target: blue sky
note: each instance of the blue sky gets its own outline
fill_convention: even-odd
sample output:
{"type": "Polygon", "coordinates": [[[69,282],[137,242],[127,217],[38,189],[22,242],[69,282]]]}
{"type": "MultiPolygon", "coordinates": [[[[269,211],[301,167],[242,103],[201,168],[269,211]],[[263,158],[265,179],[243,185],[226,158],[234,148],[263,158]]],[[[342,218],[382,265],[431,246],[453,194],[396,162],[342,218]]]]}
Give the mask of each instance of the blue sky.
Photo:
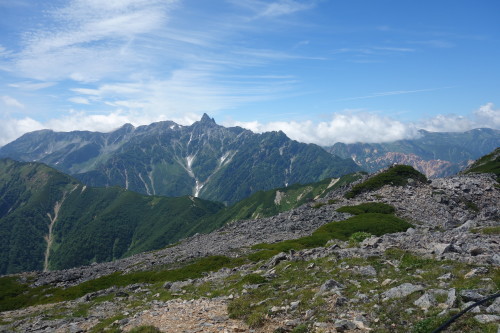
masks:
{"type": "Polygon", "coordinates": [[[65,131],[80,129],[102,131],[112,130],[127,122],[140,125],[162,120],[171,120],[188,125],[208,112],[219,124],[244,126],[255,131],[282,130],[293,139],[325,145],[337,142],[377,142],[416,137],[419,128],[435,131],[463,131],[478,127],[500,128],[500,25],[498,17],[500,2],[496,0],[468,0],[413,1],[389,0],[311,1],[285,0],[271,1],[249,0],[60,0],[46,1],[24,0],[0,0],[0,146],[27,132],[43,128],[65,131]]]}

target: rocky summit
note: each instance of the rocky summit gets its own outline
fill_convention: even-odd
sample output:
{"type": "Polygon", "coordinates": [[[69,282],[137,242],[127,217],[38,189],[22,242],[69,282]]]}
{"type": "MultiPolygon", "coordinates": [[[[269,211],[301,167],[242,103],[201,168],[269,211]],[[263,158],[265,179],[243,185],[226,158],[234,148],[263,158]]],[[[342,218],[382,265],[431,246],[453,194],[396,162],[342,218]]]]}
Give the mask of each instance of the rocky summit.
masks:
{"type": "Polygon", "coordinates": [[[316,182],[328,177],[337,177],[361,169],[350,159],[343,159],[328,153],[318,145],[301,143],[291,140],[282,131],[257,134],[239,127],[225,127],[217,124],[205,113],[200,120],[189,126],[183,126],[171,121],[164,121],[137,127],[127,124],[116,130],[108,133],[82,131],[60,132],[45,130],[31,132],[0,148],[0,156],[26,162],[41,162],[76,178],[88,186],[117,186],[147,195],[178,196],[189,195],[232,205],[256,192],[294,184],[316,182]]]}
{"type": "MultiPolygon", "coordinates": [[[[353,187],[366,181],[368,177],[331,192],[325,197],[272,217],[233,222],[210,234],[198,234],[162,250],[135,255],[125,259],[61,271],[25,273],[3,277],[3,288],[8,285],[11,292],[3,290],[1,295],[0,332],[349,332],[430,332],[458,312],[491,295],[498,294],[500,271],[500,188],[492,174],[466,174],[426,181],[408,179],[403,186],[387,185],[352,196],[346,195],[353,187]],[[345,231],[359,224],[371,232],[345,231]],[[405,227],[399,233],[385,229],[396,225],[405,227]],[[16,287],[25,289],[16,295],[16,287]]],[[[445,332],[497,332],[500,321],[500,300],[493,297],[457,319],[445,332]]]]}

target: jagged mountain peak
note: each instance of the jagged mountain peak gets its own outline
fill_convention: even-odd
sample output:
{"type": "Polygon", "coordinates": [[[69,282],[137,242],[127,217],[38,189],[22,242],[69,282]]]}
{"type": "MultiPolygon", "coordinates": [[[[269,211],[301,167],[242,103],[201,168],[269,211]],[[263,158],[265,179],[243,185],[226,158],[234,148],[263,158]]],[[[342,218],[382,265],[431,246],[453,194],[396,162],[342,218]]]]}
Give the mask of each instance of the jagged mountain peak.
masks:
{"type": "Polygon", "coordinates": [[[210,118],[210,116],[208,116],[205,112],[199,122],[201,123],[208,124],[216,124],[215,120],[213,119],[215,118],[210,118]]]}
{"type": "Polygon", "coordinates": [[[135,126],[130,123],[127,123],[121,126],[121,127],[117,129],[117,131],[121,131],[130,132],[134,130],[135,130],[135,126]]]}
{"type": "Polygon", "coordinates": [[[300,183],[314,182],[329,177],[335,177],[359,170],[354,162],[333,156],[317,146],[306,145],[289,139],[282,131],[259,134],[237,127],[227,128],[218,124],[205,113],[201,119],[189,126],[182,126],[172,121],[162,121],[135,128],[128,124],[111,133],[87,132],[54,132],[43,136],[31,134],[0,148],[0,157],[10,157],[23,161],[39,161],[72,175],[89,186],[103,187],[117,185],[143,194],[175,196],[192,195],[229,204],[247,197],[256,191],[300,183]],[[312,157],[315,162],[313,166],[309,161],[312,157]]]}

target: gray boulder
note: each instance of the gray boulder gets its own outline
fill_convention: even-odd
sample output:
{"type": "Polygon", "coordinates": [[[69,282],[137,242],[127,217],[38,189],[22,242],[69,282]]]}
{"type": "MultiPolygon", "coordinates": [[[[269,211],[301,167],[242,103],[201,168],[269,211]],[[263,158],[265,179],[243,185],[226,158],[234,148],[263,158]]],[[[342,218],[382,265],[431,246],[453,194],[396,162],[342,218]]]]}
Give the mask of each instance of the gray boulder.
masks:
{"type": "Polygon", "coordinates": [[[405,297],[413,293],[414,292],[424,290],[424,287],[420,285],[414,285],[410,283],[405,283],[401,285],[390,289],[383,293],[382,294],[385,300],[405,297]]]}

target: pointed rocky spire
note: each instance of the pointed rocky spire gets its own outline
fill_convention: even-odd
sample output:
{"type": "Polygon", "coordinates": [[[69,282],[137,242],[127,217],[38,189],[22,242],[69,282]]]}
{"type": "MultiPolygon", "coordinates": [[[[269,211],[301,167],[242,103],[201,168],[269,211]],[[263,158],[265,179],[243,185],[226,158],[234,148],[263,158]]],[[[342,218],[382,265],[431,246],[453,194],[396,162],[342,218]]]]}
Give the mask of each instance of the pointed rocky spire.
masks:
{"type": "Polygon", "coordinates": [[[214,119],[209,117],[206,113],[204,113],[200,121],[202,123],[211,123],[215,124],[215,120],[214,119]]]}

